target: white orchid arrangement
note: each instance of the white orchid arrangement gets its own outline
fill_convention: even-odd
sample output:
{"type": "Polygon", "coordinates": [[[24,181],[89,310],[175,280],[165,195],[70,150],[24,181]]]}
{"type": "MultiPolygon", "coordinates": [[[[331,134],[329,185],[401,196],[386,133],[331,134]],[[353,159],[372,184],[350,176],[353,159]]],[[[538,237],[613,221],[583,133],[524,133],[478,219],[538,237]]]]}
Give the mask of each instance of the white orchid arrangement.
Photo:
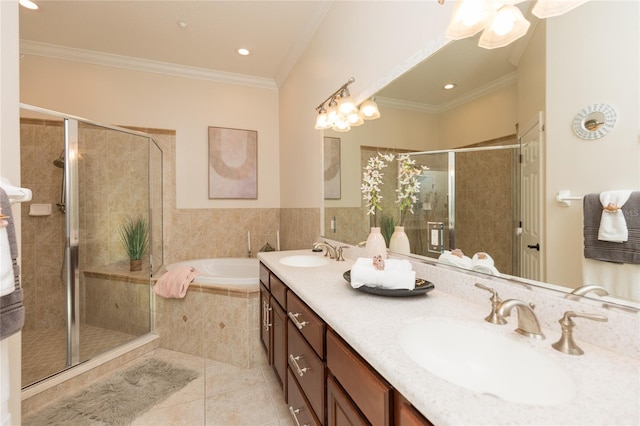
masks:
{"type": "Polygon", "coordinates": [[[382,183],[383,175],[382,170],[389,164],[386,164],[394,159],[394,155],[390,153],[388,154],[383,154],[379,153],[375,156],[369,158],[363,172],[363,181],[361,186],[361,190],[363,194],[363,198],[366,202],[367,214],[373,216],[373,223],[375,228],[376,217],[375,219],[376,210],[382,210],[380,203],[383,197],[382,196],[380,187],[382,183]]]}
{"type": "Polygon", "coordinates": [[[398,155],[399,168],[398,187],[396,191],[398,195],[396,203],[399,205],[400,213],[400,226],[404,226],[404,220],[408,210],[413,214],[413,205],[418,199],[416,195],[420,192],[420,183],[417,178],[429,167],[423,165],[415,166],[416,161],[407,154],[398,155]]]}

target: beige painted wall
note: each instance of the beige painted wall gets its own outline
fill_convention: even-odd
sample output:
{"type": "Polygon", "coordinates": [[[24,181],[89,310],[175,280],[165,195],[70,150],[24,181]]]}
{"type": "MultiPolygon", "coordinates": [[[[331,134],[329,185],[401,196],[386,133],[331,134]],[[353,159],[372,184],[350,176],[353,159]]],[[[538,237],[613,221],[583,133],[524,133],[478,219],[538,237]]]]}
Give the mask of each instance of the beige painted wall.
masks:
{"type": "Polygon", "coordinates": [[[640,2],[616,2],[616,7],[610,7],[610,3],[597,1],[585,4],[571,12],[575,27],[558,37],[558,27],[569,22],[567,15],[547,20],[548,38],[555,40],[547,46],[547,65],[548,75],[546,95],[547,124],[546,145],[547,150],[546,233],[548,247],[547,275],[553,283],[580,283],[582,255],[582,202],[574,202],[570,208],[562,207],[554,200],[558,190],[570,190],[574,196],[616,189],[640,189],[640,153],[638,126],[640,114],[640,59],[640,30],[638,24],[640,13],[640,2]],[[577,138],[572,131],[572,122],[575,115],[585,107],[597,103],[608,103],[618,111],[618,121],[613,131],[601,139],[588,141],[577,138]],[[610,38],[597,36],[606,32],[610,38]]]}

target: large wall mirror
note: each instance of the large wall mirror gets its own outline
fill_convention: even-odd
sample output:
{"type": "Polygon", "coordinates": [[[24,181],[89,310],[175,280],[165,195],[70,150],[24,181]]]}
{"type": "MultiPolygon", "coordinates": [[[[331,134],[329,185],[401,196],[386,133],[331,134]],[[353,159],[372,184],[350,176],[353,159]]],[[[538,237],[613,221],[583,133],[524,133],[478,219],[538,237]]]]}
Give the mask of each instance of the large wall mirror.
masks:
{"type": "MultiPolygon", "coordinates": [[[[375,94],[382,117],[344,133],[325,131],[324,136],[340,140],[341,178],[341,198],[324,200],[323,236],[355,245],[366,240],[371,225],[360,191],[363,163],[378,152],[423,152],[431,173],[424,177],[419,201],[414,207],[414,228],[445,218],[451,202],[457,206],[456,246],[470,256],[477,251],[490,252],[502,275],[567,292],[587,284],[604,285],[609,291],[608,301],[638,302],[640,289],[632,290],[629,282],[640,282],[637,264],[617,274],[616,282],[606,283],[585,269],[583,254],[582,202],[558,203],[556,194],[569,190],[572,197],[618,189],[640,189],[640,149],[639,145],[640,89],[640,35],[637,23],[640,9],[638,2],[612,1],[590,1],[562,16],[539,21],[530,13],[531,1],[518,4],[532,24],[527,35],[506,47],[487,51],[477,46],[477,37],[451,42],[375,94]],[[573,133],[572,125],[575,115],[594,102],[611,105],[619,115],[615,126],[604,138],[586,141],[573,133]],[[431,156],[458,150],[455,175],[465,172],[470,175],[463,191],[459,184],[454,198],[443,189],[452,169],[446,159],[431,156]],[[444,83],[455,83],[454,89],[444,90],[444,83]],[[514,162],[522,154],[525,163],[514,162]],[[500,242],[490,247],[489,238],[500,242]]],[[[423,232],[408,230],[414,256],[438,258],[427,251],[423,232]]],[[[388,202],[395,199],[393,182],[384,190],[388,202]]],[[[392,179],[397,172],[391,166],[384,171],[392,179]]],[[[382,212],[398,216],[392,205],[382,212]]]]}

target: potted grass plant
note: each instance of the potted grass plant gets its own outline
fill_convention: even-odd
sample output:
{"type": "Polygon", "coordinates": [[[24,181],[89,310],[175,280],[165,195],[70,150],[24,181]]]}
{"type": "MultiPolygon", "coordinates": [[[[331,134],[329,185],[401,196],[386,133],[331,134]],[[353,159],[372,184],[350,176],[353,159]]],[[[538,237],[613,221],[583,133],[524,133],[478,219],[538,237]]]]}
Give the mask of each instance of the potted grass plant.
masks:
{"type": "Polygon", "coordinates": [[[135,218],[127,218],[120,229],[120,235],[122,244],[130,260],[130,271],[140,271],[142,268],[142,258],[148,248],[148,240],[149,228],[146,220],[141,217],[135,218]]]}

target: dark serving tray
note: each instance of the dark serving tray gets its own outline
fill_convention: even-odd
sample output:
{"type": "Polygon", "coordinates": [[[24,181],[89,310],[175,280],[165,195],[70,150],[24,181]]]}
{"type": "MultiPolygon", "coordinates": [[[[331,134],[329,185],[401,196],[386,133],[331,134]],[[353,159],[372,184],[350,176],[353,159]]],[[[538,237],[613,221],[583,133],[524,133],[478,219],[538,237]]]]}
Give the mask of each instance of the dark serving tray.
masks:
{"type": "MultiPolygon", "coordinates": [[[[416,279],[415,289],[411,290],[405,289],[388,289],[373,287],[364,286],[354,289],[365,293],[390,297],[407,297],[425,294],[435,288],[434,284],[423,279],[416,279]]],[[[342,274],[345,280],[350,283],[351,281],[351,269],[342,274]]]]}

